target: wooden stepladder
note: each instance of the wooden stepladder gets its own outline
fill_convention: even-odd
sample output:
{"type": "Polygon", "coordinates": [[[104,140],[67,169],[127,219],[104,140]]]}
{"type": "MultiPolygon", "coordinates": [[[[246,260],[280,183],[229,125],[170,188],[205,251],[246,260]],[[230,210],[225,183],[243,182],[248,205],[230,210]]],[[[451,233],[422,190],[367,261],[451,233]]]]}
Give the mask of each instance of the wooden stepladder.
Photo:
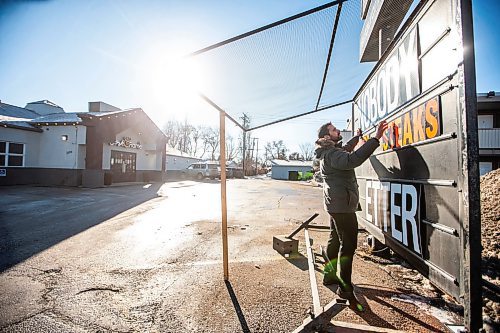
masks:
{"type": "MultiPolygon", "coordinates": [[[[309,228],[313,229],[320,226],[313,226],[305,225],[304,229],[308,267],[313,304],[312,310],[309,317],[305,318],[303,324],[293,331],[294,333],[303,332],[321,332],[330,330],[331,331],[334,326],[331,322],[332,318],[343,310],[348,304],[347,300],[340,298],[336,298],[323,307],[321,306],[316,279],[315,266],[315,254],[313,251],[311,241],[308,230],[309,228]]],[[[324,229],[322,226],[320,229],[324,229]]]]}
{"type": "MultiPolygon", "coordinates": [[[[394,333],[400,331],[367,325],[354,324],[338,321],[331,321],[334,317],[349,305],[349,300],[339,297],[337,294],[334,299],[325,306],[321,306],[316,278],[315,266],[317,254],[313,251],[311,239],[309,235],[309,230],[328,230],[329,226],[313,225],[309,223],[319,215],[316,213],[303,223],[288,236],[275,236],[273,240],[273,246],[280,254],[288,254],[291,249],[298,249],[298,241],[291,238],[304,228],[304,232],[306,247],[306,253],[308,261],[308,269],[313,303],[308,317],[305,318],[302,324],[293,331],[293,333],[318,332],[335,332],[339,333],[370,332],[377,332],[394,333]]],[[[321,255],[326,263],[328,260],[322,249],[321,255]]]]}

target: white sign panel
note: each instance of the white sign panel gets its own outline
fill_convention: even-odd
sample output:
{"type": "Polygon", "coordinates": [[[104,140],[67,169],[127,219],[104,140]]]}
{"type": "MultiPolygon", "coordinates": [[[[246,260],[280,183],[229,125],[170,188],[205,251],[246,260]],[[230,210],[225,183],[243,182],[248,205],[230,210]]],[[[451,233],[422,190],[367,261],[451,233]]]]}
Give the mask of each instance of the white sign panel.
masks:
{"type": "Polygon", "coordinates": [[[366,182],[365,211],[367,220],[376,226],[389,236],[398,241],[413,252],[421,256],[422,252],[420,230],[420,188],[418,185],[394,183],[390,182],[382,182],[375,180],[369,180],[366,182]]]}
{"type": "Polygon", "coordinates": [[[398,107],[420,94],[420,87],[418,71],[417,30],[413,28],[395,51],[391,54],[366,86],[354,103],[355,117],[359,122],[358,127],[365,130],[377,123],[388,115],[398,107]]]}

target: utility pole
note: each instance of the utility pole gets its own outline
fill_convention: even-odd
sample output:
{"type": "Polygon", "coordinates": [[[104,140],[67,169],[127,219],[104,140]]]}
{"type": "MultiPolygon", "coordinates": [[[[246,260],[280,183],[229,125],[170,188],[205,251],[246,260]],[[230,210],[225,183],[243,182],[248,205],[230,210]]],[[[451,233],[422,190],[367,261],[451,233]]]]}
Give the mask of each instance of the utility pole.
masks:
{"type": "Polygon", "coordinates": [[[258,140],[259,140],[258,138],[254,138],[254,140],[257,140],[256,153],[255,161],[256,167],[256,176],[258,173],[258,140]]]}
{"type": "Polygon", "coordinates": [[[243,132],[243,158],[242,160],[243,174],[245,177],[245,169],[246,151],[246,135],[247,137],[246,129],[248,128],[249,122],[249,118],[244,112],[243,115],[241,118],[243,121],[243,126],[245,129],[243,132]]]}
{"type": "Polygon", "coordinates": [[[252,166],[253,162],[253,158],[255,149],[255,139],[252,138],[251,148],[247,149],[251,151],[250,153],[249,160],[250,173],[254,173],[252,171],[253,167],[252,166]]]}

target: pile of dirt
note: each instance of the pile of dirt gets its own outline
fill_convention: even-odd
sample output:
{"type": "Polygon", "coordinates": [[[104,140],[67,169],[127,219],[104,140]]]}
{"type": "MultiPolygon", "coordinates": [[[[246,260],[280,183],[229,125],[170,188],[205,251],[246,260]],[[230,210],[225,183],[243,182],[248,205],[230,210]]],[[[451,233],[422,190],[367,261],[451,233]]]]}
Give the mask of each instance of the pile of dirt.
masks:
{"type": "MultiPolygon", "coordinates": [[[[480,178],[481,195],[481,222],[482,244],[482,270],[483,278],[500,288],[500,281],[499,279],[500,269],[500,182],[500,168],[488,173],[480,178]]],[[[490,326],[499,328],[500,323],[500,314],[499,295],[490,289],[483,288],[483,318],[486,327],[490,326]]]]}
{"type": "Polygon", "coordinates": [[[481,189],[481,218],[482,242],[483,274],[493,280],[498,280],[500,272],[500,200],[500,168],[488,173],[481,177],[480,183],[481,189]]]}

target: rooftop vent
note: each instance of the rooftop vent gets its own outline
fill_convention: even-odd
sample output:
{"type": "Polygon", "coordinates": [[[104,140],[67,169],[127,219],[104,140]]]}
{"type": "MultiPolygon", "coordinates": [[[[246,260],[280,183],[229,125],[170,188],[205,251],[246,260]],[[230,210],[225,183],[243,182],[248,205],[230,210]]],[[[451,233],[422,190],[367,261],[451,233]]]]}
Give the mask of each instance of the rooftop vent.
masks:
{"type": "Polygon", "coordinates": [[[495,91],[489,91],[487,94],[487,96],[488,98],[496,96],[495,95],[495,91]]]}
{"type": "Polygon", "coordinates": [[[106,103],[99,101],[95,101],[97,102],[88,102],[89,108],[89,112],[103,112],[116,111],[120,111],[120,109],[116,107],[106,103]]]}

